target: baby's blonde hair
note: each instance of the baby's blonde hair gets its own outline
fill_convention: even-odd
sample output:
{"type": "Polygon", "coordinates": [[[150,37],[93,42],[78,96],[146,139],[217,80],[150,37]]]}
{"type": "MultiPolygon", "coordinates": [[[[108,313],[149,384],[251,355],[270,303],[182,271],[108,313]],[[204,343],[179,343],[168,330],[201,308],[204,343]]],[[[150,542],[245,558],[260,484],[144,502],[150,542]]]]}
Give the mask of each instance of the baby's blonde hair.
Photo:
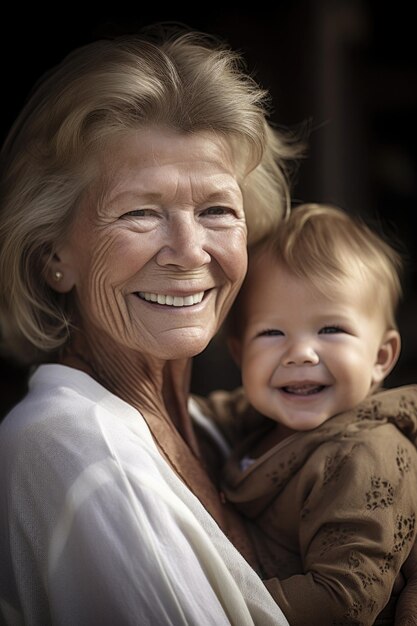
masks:
{"type": "MultiPolygon", "coordinates": [[[[396,313],[402,295],[401,278],[403,265],[401,255],[358,216],[353,215],[334,206],[314,204],[303,204],[293,209],[279,225],[261,240],[251,247],[249,254],[249,266],[265,253],[269,253],[291,273],[296,277],[309,280],[311,284],[326,296],[331,297],[334,291],[348,279],[354,279],[366,285],[366,291],[371,301],[385,316],[387,328],[397,328],[396,313]]],[[[227,326],[228,332],[234,335],[242,330],[233,331],[242,327],[241,315],[242,299],[238,298],[231,312],[227,326]]],[[[245,282],[241,290],[245,291],[245,282]]]]}

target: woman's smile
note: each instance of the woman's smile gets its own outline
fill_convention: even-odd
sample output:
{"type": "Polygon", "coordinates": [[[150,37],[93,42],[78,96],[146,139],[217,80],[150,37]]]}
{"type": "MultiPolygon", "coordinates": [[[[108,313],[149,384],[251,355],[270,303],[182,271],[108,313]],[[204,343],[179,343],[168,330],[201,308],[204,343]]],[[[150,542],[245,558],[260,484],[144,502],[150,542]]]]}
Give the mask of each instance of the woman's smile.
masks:
{"type": "Polygon", "coordinates": [[[175,307],[187,307],[192,306],[201,302],[205,294],[204,290],[199,292],[183,296],[181,295],[175,295],[156,293],[142,292],[138,292],[138,297],[153,304],[175,307]]]}

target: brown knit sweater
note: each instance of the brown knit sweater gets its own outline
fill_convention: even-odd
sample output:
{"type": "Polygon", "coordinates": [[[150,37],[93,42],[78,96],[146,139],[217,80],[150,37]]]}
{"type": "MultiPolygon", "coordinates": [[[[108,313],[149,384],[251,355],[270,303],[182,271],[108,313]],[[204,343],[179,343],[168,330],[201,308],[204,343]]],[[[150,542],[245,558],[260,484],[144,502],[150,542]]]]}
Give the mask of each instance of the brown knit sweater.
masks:
{"type": "Polygon", "coordinates": [[[412,385],[379,392],[369,397],[357,409],[335,416],[313,431],[295,433],[252,462],[247,469],[242,470],[241,461],[268,431],[272,422],[260,418],[249,409],[241,391],[230,393],[217,392],[201,404],[236,448],[223,469],[223,489],[226,496],[251,522],[257,553],[266,585],[292,626],[322,626],[388,624],[394,622],[375,619],[389,601],[395,579],[416,538],[417,490],[417,386],[412,385]]]}

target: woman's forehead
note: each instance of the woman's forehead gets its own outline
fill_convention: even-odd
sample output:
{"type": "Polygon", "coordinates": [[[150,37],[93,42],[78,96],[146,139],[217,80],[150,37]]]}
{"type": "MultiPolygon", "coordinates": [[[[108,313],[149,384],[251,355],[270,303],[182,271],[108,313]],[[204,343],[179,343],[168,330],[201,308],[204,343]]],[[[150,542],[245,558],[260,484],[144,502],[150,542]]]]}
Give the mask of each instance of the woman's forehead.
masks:
{"type": "Polygon", "coordinates": [[[190,187],[195,194],[209,198],[221,195],[240,196],[237,166],[233,157],[233,151],[226,141],[212,133],[187,135],[171,132],[148,132],[132,133],[111,141],[99,155],[96,183],[92,188],[97,187],[102,195],[111,200],[123,194],[142,196],[158,201],[161,196],[175,194],[176,188],[190,187]]]}
{"type": "Polygon", "coordinates": [[[226,138],[209,131],[203,131],[192,133],[181,132],[167,128],[154,127],[124,133],[110,139],[107,143],[106,149],[100,152],[99,159],[108,172],[120,170],[127,171],[134,169],[155,168],[159,166],[185,162],[190,167],[204,161],[218,163],[220,168],[234,171],[236,159],[230,142],[226,138]]]}

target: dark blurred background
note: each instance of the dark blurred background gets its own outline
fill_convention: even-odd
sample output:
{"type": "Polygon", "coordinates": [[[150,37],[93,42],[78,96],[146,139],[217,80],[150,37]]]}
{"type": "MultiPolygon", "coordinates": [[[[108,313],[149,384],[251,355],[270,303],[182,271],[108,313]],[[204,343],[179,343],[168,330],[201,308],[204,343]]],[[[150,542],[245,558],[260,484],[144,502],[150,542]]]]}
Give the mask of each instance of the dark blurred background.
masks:
{"type": "MultiPolygon", "coordinates": [[[[242,53],[249,69],[261,85],[270,91],[273,104],[271,119],[275,125],[295,129],[306,123],[310,129],[307,155],[300,165],[292,187],[295,202],[312,201],[334,203],[377,222],[388,236],[403,241],[406,259],[405,294],[399,319],[403,348],[399,363],[387,381],[387,386],[417,382],[417,230],[415,220],[417,200],[417,159],[416,136],[417,89],[416,28],[412,3],[388,3],[353,0],[276,0],[269,9],[248,10],[206,3],[191,10],[176,3],[173,9],[141,9],[119,2],[112,10],[84,11],[70,5],[41,9],[26,8],[13,17],[13,7],[2,21],[1,54],[2,94],[1,141],[17,114],[34,82],[73,48],[102,36],[136,31],[142,27],[160,21],[175,21],[218,36],[242,53]]],[[[204,394],[215,388],[232,388],[240,383],[239,375],[220,339],[214,339],[204,354],[194,360],[193,391],[204,394]]],[[[27,371],[0,358],[0,417],[24,393],[27,371]]]]}

